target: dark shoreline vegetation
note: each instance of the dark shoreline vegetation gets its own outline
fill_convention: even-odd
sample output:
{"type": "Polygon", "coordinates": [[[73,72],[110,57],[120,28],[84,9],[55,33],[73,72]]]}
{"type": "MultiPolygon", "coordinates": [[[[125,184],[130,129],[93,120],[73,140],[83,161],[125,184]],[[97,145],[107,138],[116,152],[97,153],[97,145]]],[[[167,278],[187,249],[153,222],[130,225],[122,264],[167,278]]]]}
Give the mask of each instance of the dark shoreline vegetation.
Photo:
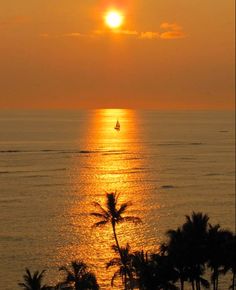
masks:
{"type": "MultiPolygon", "coordinates": [[[[231,276],[231,285],[224,285],[226,289],[236,289],[236,235],[230,231],[222,229],[219,224],[213,225],[209,223],[209,218],[207,214],[193,212],[191,216],[187,216],[183,225],[174,230],[167,231],[167,241],[161,244],[159,252],[155,253],[151,253],[142,251],[132,251],[128,243],[124,246],[120,246],[116,231],[116,227],[118,223],[132,222],[136,224],[142,223],[138,217],[128,216],[124,215],[127,209],[132,204],[128,202],[119,205],[118,201],[119,195],[115,193],[107,193],[105,207],[95,201],[94,206],[96,211],[91,213],[97,220],[93,227],[101,227],[107,224],[111,224],[115,243],[112,247],[114,254],[114,258],[106,263],[106,268],[114,267],[114,274],[110,281],[113,287],[116,279],[121,279],[123,289],[126,290],[138,289],[143,290],[184,290],[187,284],[193,290],[200,290],[204,288],[210,288],[214,290],[219,290],[219,282],[220,276],[230,272],[231,276]],[[205,277],[206,272],[210,272],[210,277],[209,282],[205,277]]],[[[23,278],[23,282],[18,284],[22,289],[29,290],[96,290],[100,289],[95,274],[91,272],[86,264],[82,261],[72,261],[70,265],[66,267],[62,267],[58,270],[65,272],[64,280],[55,286],[49,286],[43,285],[43,280],[45,271],[31,273],[27,267],[23,278]]]]}

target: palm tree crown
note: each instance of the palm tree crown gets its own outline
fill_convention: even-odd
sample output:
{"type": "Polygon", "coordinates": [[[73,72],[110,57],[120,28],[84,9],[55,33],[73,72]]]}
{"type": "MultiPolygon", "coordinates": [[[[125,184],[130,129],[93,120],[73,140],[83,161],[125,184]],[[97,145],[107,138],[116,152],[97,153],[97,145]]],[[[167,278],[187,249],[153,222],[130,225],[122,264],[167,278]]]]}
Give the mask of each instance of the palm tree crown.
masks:
{"type": "Polygon", "coordinates": [[[46,285],[42,286],[42,281],[44,276],[45,270],[39,273],[39,271],[34,272],[34,274],[31,274],[30,270],[27,267],[25,270],[26,273],[23,275],[24,283],[18,283],[19,286],[25,290],[42,290],[46,288],[46,285]]]}
{"type": "Polygon", "coordinates": [[[117,237],[115,228],[117,224],[125,222],[130,222],[139,223],[141,222],[140,218],[132,216],[123,216],[123,215],[127,209],[131,204],[130,202],[122,203],[119,207],[118,204],[118,199],[119,195],[116,193],[107,193],[106,196],[106,206],[105,208],[100,205],[100,203],[96,202],[93,204],[98,208],[98,212],[92,212],[91,215],[94,216],[100,220],[94,224],[94,227],[98,227],[103,226],[109,223],[111,223],[116,244],[118,248],[119,253],[121,254],[120,248],[117,237]]]}
{"type": "Polygon", "coordinates": [[[70,268],[66,267],[61,267],[60,270],[65,272],[66,275],[65,280],[63,283],[74,286],[75,290],[98,290],[99,288],[95,275],[91,272],[88,269],[87,265],[81,261],[72,261],[71,264],[70,268]]]}
{"type": "MultiPolygon", "coordinates": [[[[98,212],[93,212],[90,214],[100,220],[94,224],[94,227],[98,227],[103,226],[109,223],[112,225],[112,228],[117,250],[120,256],[120,270],[123,271],[124,269],[125,277],[124,286],[126,290],[128,286],[127,283],[127,275],[130,275],[126,272],[128,269],[127,264],[127,260],[129,249],[128,245],[126,248],[121,248],[119,244],[116,232],[116,225],[120,223],[126,222],[130,222],[139,223],[141,222],[140,218],[132,216],[123,216],[128,207],[131,203],[129,202],[123,203],[120,205],[118,205],[118,199],[119,195],[116,193],[106,193],[106,206],[105,208],[100,205],[100,203],[96,202],[93,204],[98,208],[98,212]]],[[[117,263],[119,264],[118,260],[116,260],[117,263]]],[[[113,263],[116,262],[113,259],[113,263]]],[[[121,272],[121,276],[123,275],[121,272]]]]}
{"type": "MultiPolygon", "coordinates": [[[[132,256],[130,252],[130,247],[128,243],[125,247],[121,247],[120,252],[121,250],[122,256],[122,260],[120,257],[116,257],[111,260],[107,263],[106,267],[107,269],[114,266],[118,267],[118,269],[114,274],[111,281],[111,285],[113,286],[114,284],[114,280],[119,277],[123,278],[122,279],[122,283],[125,285],[125,289],[129,289],[133,287],[131,287],[132,281],[132,270],[133,272],[132,265],[132,256]]],[[[118,248],[115,245],[112,247],[116,254],[119,254],[118,248]]]]}
{"type": "Polygon", "coordinates": [[[96,217],[100,219],[101,220],[93,225],[96,227],[102,226],[110,222],[113,224],[116,224],[128,221],[129,222],[133,222],[138,223],[141,221],[140,218],[131,216],[122,216],[125,212],[128,206],[132,205],[130,204],[132,203],[128,202],[121,204],[118,208],[118,202],[119,194],[115,193],[107,193],[106,196],[106,208],[103,208],[98,202],[94,202],[94,204],[99,210],[99,212],[92,212],[91,215],[96,217]]]}

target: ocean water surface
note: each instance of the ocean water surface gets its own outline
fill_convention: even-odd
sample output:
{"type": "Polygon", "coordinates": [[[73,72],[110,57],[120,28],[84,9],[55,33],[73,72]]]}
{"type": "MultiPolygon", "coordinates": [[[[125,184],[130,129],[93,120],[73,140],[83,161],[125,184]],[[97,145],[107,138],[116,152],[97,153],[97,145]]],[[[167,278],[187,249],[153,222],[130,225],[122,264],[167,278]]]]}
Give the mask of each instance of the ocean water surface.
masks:
{"type": "MultiPolygon", "coordinates": [[[[128,213],[140,217],[143,221],[142,225],[125,224],[118,227],[118,235],[121,245],[129,243],[133,250],[155,250],[165,238],[165,232],[169,229],[174,229],[184,222],[184,216],[195,211],[201,211],[209,214],[211,223],[220,223],[223,228],[234,230],[235,226],[234,213],[235,197],[234,186],[235,166],[234,112],[179,112],[120,110],[105,109],[86,111],[0,111],[0,211],[1,215],[0,250],[0,290],[17,290],[25,267],[35,270],[47,269],[45,283],[54,284],[60,279],[58,268],[76,259],[81,259],[88,263],[96,274],[102,289],[106,290],[111,289],[110,282],[114,269],[106,270],[105,265],[114,255],[110,247],[114,244],[111,227],[92,229],[95,219],[88,214],[94,210],[93,201],[105,202],[105,192],[119,191],[121,201],[133,201],[128,213]],[[118,119],[122,129],[118,132],[113,129],[118,119]]],[[[221,278],[221,289],[229,288],[225,278],[221,278]]],[[[114,289],[121,289],[118,282],[114,289]]]]}

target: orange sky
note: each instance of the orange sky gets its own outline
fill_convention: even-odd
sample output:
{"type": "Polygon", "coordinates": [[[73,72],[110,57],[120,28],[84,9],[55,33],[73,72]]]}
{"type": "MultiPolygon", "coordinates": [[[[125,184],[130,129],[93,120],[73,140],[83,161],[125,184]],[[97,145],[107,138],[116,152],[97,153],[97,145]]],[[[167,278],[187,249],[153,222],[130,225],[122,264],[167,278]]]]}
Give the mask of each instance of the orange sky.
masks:
{"type": "Polygon", "coordinates": [[[79,1],[75,0],[9,0],[1,2],[0,20],[0,108],[98,108],[113,107],[128,108],[195,109],[234,108],[234,0],[198,0],[125,0],[120,1],[96,0],[79,1]],[[125,16],[125,22],[119,32],[115,33],[104,26],[103,14],[111,5],[121,9],[125,16]]]}

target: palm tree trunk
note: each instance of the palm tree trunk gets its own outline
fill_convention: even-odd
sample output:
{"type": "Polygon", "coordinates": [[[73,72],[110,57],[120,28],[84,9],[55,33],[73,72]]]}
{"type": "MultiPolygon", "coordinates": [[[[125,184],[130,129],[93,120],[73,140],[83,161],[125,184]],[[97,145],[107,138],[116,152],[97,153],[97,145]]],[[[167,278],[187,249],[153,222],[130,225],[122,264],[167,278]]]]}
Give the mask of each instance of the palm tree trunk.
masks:
{"type": "Polygon", "coordinates": [[[216,285],[216,281],[214,277],[212,282],[213,284],[213,290],[217,290],[216,285]]]}
{"type": "Polygon", "coordinates": [[[182,279],[180,279],[181,286],[181,290],[184,290],[184,280],[182,279]]]}
{"type": "MultiPolygon", "coordinates": [[[[123,257],[120,247],[116,233],[115,224],[116,223],[112,223],[112,225],[113,233],[116,244],[120,257],[122,264],[124,265],[123,261],[123,257]]],[[[125,285],[125,290],[126,290],[126,286],[127,282],[126,283],[126,278],[125,276],[124,287],[125,285]]]]}
{"type": "Polygon", "coordinates": [[[123,261],[123,260],[122,257],[123,259],[122,255],[118,240],[116,233],[115,224],[116,223],[112,223],[113,234],[114,236],[117,248],[120,255],[121,261],[123,261]]]}
{"type": "Polygon", "coordinates": [[[214,267],[213,276],[213,290],[218,290],[218,282],[219,274],[218,267],[214,267]]]}
{"type": "Polygon", "coordinates": [[[197,286],[197,290],[201,290],[201,284],[199,278],[196,282],[197,286]]]}
{"type": "Polygon", "coordinates": [[[192,290],[195,290],[195,286],[194,281],[195,280],[191,281],[192,285],[192,290]]]}
{"type": "MultiPolygon", "coordinates": [[[[120,247],[116,233],[115,224],[116,223],[112,223],[113,234],[115,239],[116,244],[121,260],[122,263],[125,267],[125,263],[123,261],[123,257],[120,247]]],[[[125,286],[125,290],[127,289],[127,274],[125,274],[125,280],[124,282],[125,286]]],[[[130,279],[131,284],[132,284],[132,277],[129,277],[130,279]]],[[[133,289],[132,285],[131,285],[131,289],[133,289]]]]}
{"type": "Polygon", "coordinates": [[[218,284],[219,278],[219,274],[217,273],[215,285],[215,290],[218,290],[218,284]]]}

